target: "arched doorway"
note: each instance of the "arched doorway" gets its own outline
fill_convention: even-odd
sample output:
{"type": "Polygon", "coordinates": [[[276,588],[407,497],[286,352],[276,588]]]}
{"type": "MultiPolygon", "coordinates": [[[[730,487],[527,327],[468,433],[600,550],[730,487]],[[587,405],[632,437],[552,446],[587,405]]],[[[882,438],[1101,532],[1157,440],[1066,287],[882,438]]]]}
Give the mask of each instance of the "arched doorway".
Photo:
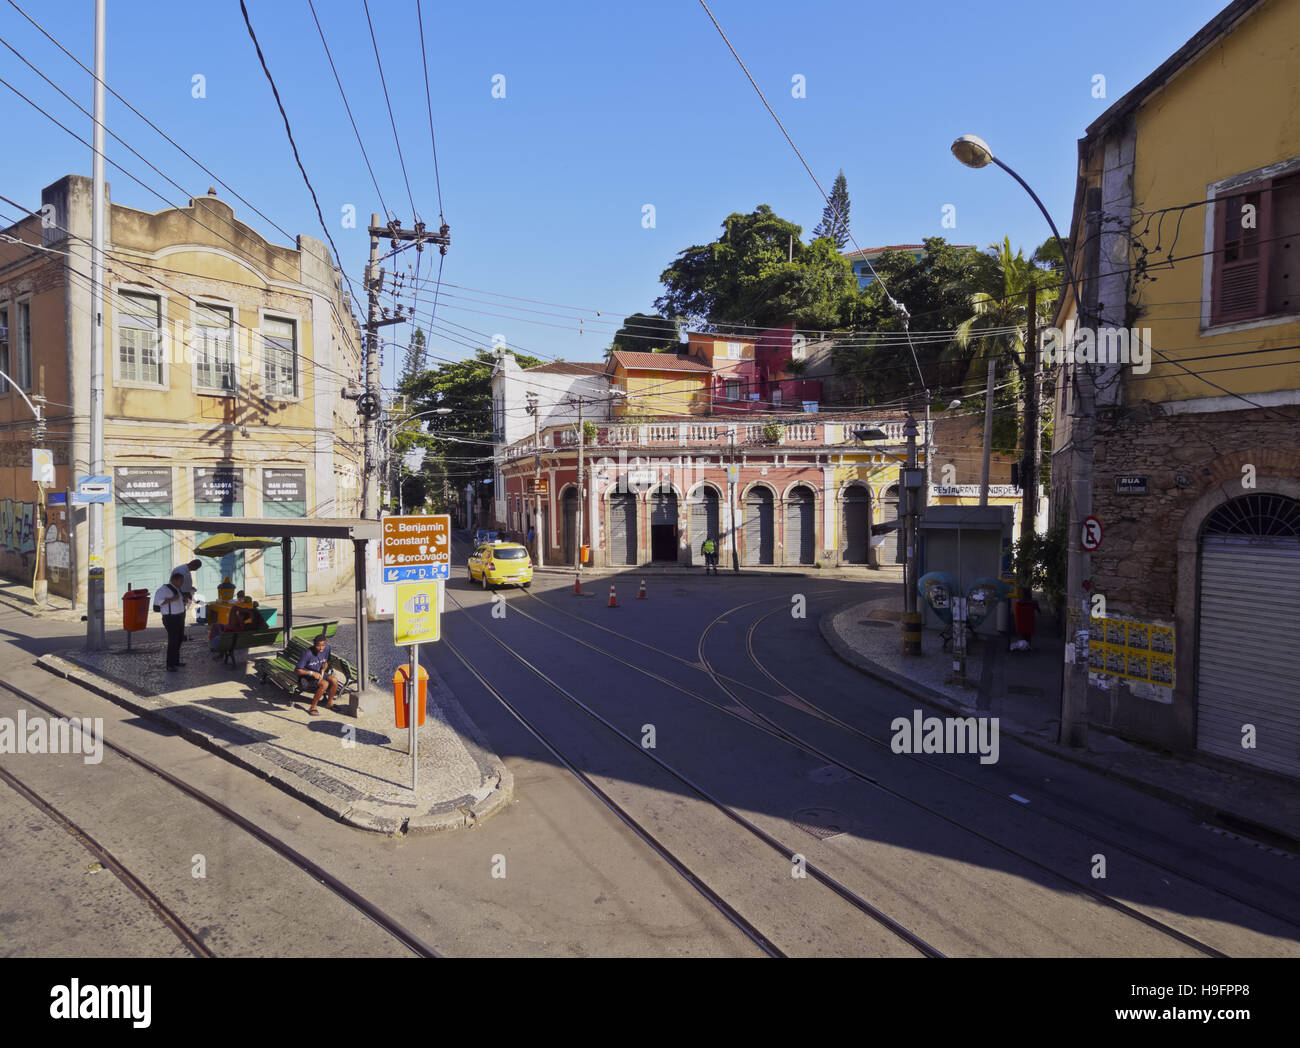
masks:
{"type": "Polygon", "coordinates": [[[676,493],[670,488],[660,487],[650,493],[648,498],[651,551],[651,561],[674,563],[678,560],[678,501],[676,493]]]}
{"type": "Polygon", "coordinates": [[[617,492],[610,496],[608,529],[609,551],[609,564],[623,566],[638,564],[637,497],[629,492],[617,492]]]}
{"type": "Polygon", "coordinates": [[[784,544],[785,564],[812,564],[815,560],[815,499],[812,491],[806,486],[798,485],[786,495],[785,532],[784,544]]]}
{"type": "Polygon", "coordinates": [[[772,490],[760,484],[751,489],[746,497],[744,511],[744,564],[749,565],[770,565],[774,563],[774,502],[772,490]]]}
{"type": "Polygon", "coordinates": [[[1282,495],[1260,493],[1229,500],[1207,516],[1200,533],[1196,689],[1198,750],[1290,775],[1300,776],[1300,642],[1294,606],[1300,587],[1300,501],[1282,495]],[[1253,748],[1242,745],[1253,734],[1253,748]]]}
{"type": "Polygon", "coordinates": [[[854,484],[845,490],[843,498],[843,516],[845,548],[842,561],[851,564],[868,564],[868,535],[870,515],[870,492],[863,484],[854,484]]]}
{"type": "Polygon", "coordinates": [[[689,504],[690,512],[687,540],[693,563],[702,562],[703,555],[701,551],[702,545],[707,538],[712,537],[720,550],[720,496],[717,490],[705,484],[691,495],[689,504]]]}
{"type": "Polygon", "coordinates": [[[577,489],[571,486],[565,489],[562,498],[562,510],[563,534],[562,538],[565,564],[577,564],[577,531],[579,504],[577,489]]]}

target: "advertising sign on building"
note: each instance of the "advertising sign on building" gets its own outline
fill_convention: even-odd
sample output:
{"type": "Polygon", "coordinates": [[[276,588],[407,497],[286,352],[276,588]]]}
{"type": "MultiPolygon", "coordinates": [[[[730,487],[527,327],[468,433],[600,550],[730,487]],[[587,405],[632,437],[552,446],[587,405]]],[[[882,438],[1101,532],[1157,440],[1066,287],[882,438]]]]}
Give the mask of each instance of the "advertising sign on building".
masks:
{"type": "Polygon", "coordinates": [[[263,502],[277,503],[286,502],[307,502],[305,469],[276,469],[268,468],[263,470],[263,502]]]}
{"type": "Polygon", "coordinates": [[[1090,675],[1120,677],[1170,689],[1174,683],[1174,657],[1175,635],[1172,627],[1115,618],[1092,618],[1090,624],[1088,654],[1090,675]]]}
{"type": "Polygon", "coordinates": [[[171,468],[125,466],[115,468],[115,490],[118,501],[127,501],[137,504],[150,504],[169,503],[173,501],[172,472],[171,468]]]}
{"type": "Polygon", "coordinates": [[[238,467],[227,466],[195,467],[194,472],[194,503],[243,503],[242,472],[238,467]]]}

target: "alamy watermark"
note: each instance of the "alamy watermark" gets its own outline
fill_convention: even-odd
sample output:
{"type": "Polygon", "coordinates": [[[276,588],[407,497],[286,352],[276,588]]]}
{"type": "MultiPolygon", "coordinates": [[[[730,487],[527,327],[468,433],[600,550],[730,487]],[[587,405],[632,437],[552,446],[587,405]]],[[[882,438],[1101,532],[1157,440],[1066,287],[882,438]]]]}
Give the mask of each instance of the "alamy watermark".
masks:
{"type": "Polygon", "coordinates": [[[1045,368],[1075,363],[1122,364],[1131,366],[1135,374],[1146,374],[1151,368],[1151,328],[1082,327],[1071,322],[1064,330],[1054,327],[1043,329],[1042,356],[1045,368]]]}
{"type": "Polygon", "coordinates": [[[82,755],[84,764],[99,764],[103,758],[103,718],[82,718],[38,717],[28,718],[26,710],[19,709],[16,718],[0,717],[0,754],[23,754],[44,755],[75,754],[82,755]]]}
{"type": "Polygon", "coordinates": [[[921,710],[915,709],[911,718],[897,717],[891,723],[891,750],[903,754],[923,753],[964,754],[980,754],[980,764],[996,764],[999,757],[999,719],[995,717],[924,717],[921,710]]]}

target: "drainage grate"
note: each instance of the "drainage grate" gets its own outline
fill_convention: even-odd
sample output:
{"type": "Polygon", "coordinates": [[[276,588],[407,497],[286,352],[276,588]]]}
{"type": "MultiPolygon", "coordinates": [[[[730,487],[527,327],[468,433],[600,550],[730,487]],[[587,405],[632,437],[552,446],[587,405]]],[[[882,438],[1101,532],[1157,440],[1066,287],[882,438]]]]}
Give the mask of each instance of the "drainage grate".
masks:
{"type": "Polygon", "coordinates": [[[797,811],[792,820],[795,826],[818,840],[826,840],[844,834],[851,829],[851,820],[844,813],[824,808],[810,808],[797,811]]]}

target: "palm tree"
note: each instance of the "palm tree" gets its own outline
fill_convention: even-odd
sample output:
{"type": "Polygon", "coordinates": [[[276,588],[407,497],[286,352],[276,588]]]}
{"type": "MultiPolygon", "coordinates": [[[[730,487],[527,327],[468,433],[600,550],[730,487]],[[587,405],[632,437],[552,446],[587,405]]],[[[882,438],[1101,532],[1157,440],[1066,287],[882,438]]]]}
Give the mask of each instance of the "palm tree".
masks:
{"type": "MultiPolygon", "coordinates": [[[[1048,244],[1039,247],[1032,258],[1026,259],[1021,250],[1012,253],[1008,237],[1002,243],[992,245],[982,258],[978,282],[982,289],[971,296],[972,314],[956,328],[953,347],[946,354],[953,362],[963,361],[968,364],[963,385],[979,389],[984,383],[988,360],[1001,358],[1014,365],[1009,381],[994,401],[1005,408],[1020,404],[1023,384],[1026,379],[1025,343],[1030,323],[1038,326],[1053,315],[1058,279],[1054,271],[1037,264],[1039,260],[1051,263],[1053,255],[1048,244]],[[1027,293],[1032,286],[1039,289],[1036,318],[1027,317],[1027,293]]],[[[1001,451],[1013,451],[1016,444],[1016,426],[1004,410],[1000,425],[995,423],[994,446],[1001,451]]]]}

